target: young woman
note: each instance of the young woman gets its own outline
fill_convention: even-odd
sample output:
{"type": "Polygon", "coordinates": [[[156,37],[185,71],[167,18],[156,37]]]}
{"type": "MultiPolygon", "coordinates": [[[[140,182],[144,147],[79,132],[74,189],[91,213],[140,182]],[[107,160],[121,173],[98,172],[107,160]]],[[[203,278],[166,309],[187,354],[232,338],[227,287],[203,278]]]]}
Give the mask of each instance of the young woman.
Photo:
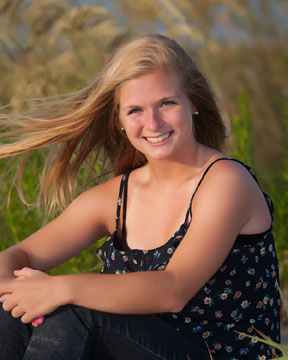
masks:
{"type": "Polygon", "coordinates": [[[1,124],[14,128],[2,137],[16,136],[15,142],[1,145],[1,157],[18,155],[48,145],[59,144],[58,151],[50,154],[42,178],[41,196],[53,207],[63,208],[75,194],[77,173],[83,162],[103,150],[109,157],[115,177],[81,194],[55,219],[20,243],[0,253],[0,299],[3,309],[0,314],[0,357],[4,359],[209,359],[209,351],[214,359],[268,359],[272,357],[271,348],[241,334],[256,335],[260,331],[279,342],[279,294],[277,290],[278,266],[272,231],[273,211],[271,200],[261,190],[250,167],[221,153],[225,137],[225,129],[208,82],[187,53],[173,40],[160,35],[148,35],[125,44],[117,51],[94,83],[84,90],[61,101],[59,105],[30,113],[9,118],[2,116],[1,124]],[[46,272],[74,256],[105,235],[109,237],[97,254],[105,262],[101,274],[49,276],[46,272]]]}

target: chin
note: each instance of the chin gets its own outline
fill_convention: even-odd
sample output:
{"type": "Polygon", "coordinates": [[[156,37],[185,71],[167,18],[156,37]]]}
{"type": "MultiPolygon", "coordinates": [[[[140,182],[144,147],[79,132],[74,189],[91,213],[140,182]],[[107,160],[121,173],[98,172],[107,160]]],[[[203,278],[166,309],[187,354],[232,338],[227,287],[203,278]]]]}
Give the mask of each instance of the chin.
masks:
{"type": "Polygon", "coordinates": [[[152,154],[154,155],[148,154],[144,154],[149,162],[149,160],[158,160],[160,160],[158,161],[165,160],[170,160],[171,158],[171,154],[167,154],[167,153],[165,154],[152,154]]]}

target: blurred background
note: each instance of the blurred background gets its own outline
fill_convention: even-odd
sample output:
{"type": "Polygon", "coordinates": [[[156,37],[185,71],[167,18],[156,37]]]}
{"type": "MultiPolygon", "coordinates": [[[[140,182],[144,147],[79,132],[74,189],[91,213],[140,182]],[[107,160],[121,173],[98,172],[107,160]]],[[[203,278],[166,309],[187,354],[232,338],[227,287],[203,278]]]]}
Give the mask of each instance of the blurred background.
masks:
{"type": "MultiPolygon", "coordinates": [[[[75,91],[92,81],[115,48],[124,41],[138,35],[157,32],[175,38],[195,59],[210,80],[216,92],[221,110],[230,136],[227,145],[227,152],[253,167],[262,187],[272,198],[275,208],[275,237],[281,269],[281,287],[287,300],[288,276],[288,124],[288,0],[101,0],[69,0],[0,0],[0,106],[8,105],[10,111],[21,111],[19,100],[52,96],[75,91]]],[[[11,191],[11,185],[17,165],[17,158],[12,161],[0,160],[0,171],[10,170],[0,184],[0,250],[20,241],[42,225],[42,214],[32,207],[24,206],[17,197],[15,186],[11,191]],[[10,194],[11,200],[8,205],[6,200],[10,194]]],[[[100,241],[74,259],[54,270],[54,274],[71,272],[98,271],[101,266],[95,258],[95,249],[100,245],[100,241]]],[[[39,183],[40,168],[43,163],[43,150],[30,157],[22,185],[28,202],[35,200],[39,183]]]]}

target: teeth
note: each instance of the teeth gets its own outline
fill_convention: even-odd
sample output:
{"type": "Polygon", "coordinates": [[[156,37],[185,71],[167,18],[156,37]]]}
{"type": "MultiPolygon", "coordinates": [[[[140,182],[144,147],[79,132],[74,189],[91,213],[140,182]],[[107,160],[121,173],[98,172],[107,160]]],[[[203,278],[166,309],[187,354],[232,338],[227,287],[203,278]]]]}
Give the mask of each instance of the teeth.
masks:
{"type": "Polygon", "coordinates": [[[147,140],[152,143],[156,143],[164,140],[169,137],[171,133],[169,133],[171,132],[167,133],[161,136],[154,138],[156,137],[150,138],[152,137],[146,137],[147,140]]]}

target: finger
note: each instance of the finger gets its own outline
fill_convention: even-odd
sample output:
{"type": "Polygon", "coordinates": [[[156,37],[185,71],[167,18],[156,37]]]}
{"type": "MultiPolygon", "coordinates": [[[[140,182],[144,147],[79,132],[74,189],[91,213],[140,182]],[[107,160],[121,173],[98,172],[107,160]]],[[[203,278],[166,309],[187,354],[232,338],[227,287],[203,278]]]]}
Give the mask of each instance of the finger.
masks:
{"type": "Polygon", "coordinates": [[[23,316],[24,313],[26,313],[22,310],[21,309],[19,306],[15,306],[11,312],[11,315],[15,318],[17,318],[23,316]]]}
{"type": "Polygon", "coordinates": [[[10,297],[6,299],[2,305],[3,310],[8,311],[12,311],[12,309],[16,306],[18,305],[13,301],[11,295],[10,297]]]}
{"type": "Polygon", "coordinates": [[[20,270],[16,270],[14,271],[14,275],[17,277],[23,276],[25,277],[33,275],[33,272],[34,274],[36,270],[34,270],[28,267],[25,267],[20,270]]]}
{"type": "Polygon", "coordinates": [[[33,320],[35,317],[35,313],[34,316],[31,316],[26,313],[21,317],[21,321],[26,324],[28,323],[32,323],[32,320],[33,322],[36,320],[33,320]]]}
{"type": "Polygon", "coordinates": [[[44,316],[40,316],[39,318],[32,321],[32,325],[35,327],[39,326],[39,325],[43,324],[44,320],[44,316]]]}
{"type": "Polygon", "coordinates": [[[3,303],[5,302],[3,301],[5,301],[12,295],[10,294],[5,294],[0,297],[0,302],[3,303]]]}
{"type": "MultiPolygon", "coordinates": [[[[16,274],[14,270],[15,280],[19,281],[17,280],[23,280],[27,279],[27,276],[23,275],[18,274],[20,275],[16,275],[16,274]]],[[[17,270],[16,271],[20,271],[18,270],[17,270]]]]}
{"type": "Polygon", "coordinates": [[[45,316],[41,316],[36,320],[36,322],[37,320],[39,325],[44,323],[45,318],[43,317],[45,316]]]}
{"type": "Polygon", "coordinates": [[[35,321],[32,321],[32,326],[34,327],[38,327],[39,325],[38,321],[37,320],[33,320],[35,321]]]}
{"type": "Polygon", "coordinates": [[[0,296],[10,293],[11,293],[11,287],[13,279],[12,281],[10,280],[8,280],[0,284],[0,296]]]}

